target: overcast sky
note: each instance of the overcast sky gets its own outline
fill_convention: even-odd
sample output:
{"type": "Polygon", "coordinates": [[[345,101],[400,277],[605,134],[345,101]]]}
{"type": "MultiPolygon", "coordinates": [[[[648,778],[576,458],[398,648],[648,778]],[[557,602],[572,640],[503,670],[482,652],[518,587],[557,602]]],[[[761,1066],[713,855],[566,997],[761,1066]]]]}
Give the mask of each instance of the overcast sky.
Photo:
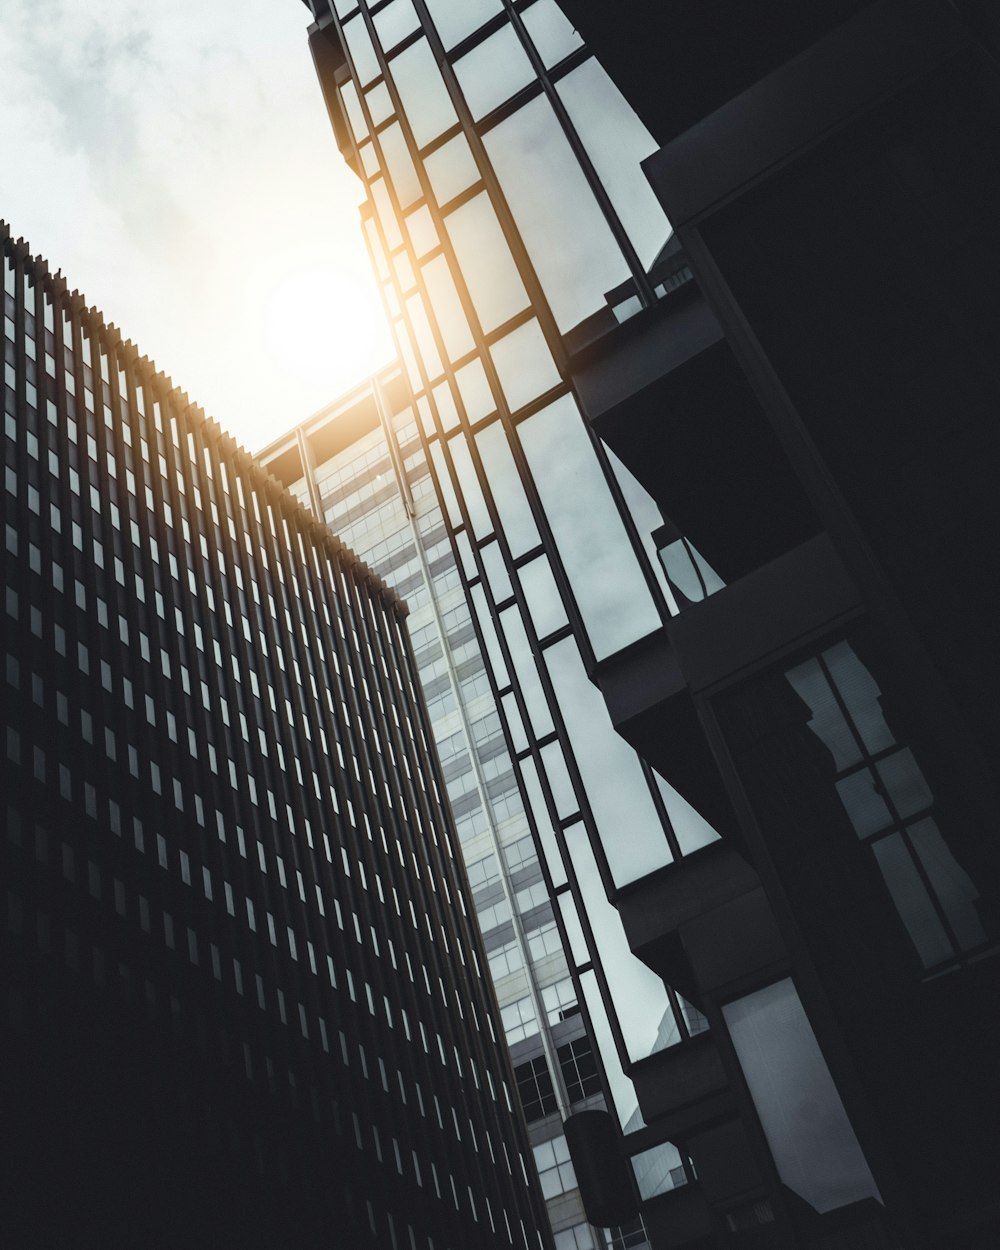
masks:
{"type": "Polygon", "coordinates": [[[260,447],[355,383],[389,357],[391,348],[357,221],[360,186],[337,152],[305,39],[309,10],[295,0],[0,0],[0,215],[23,237],[202,406],[252,450],[260,447]]]}

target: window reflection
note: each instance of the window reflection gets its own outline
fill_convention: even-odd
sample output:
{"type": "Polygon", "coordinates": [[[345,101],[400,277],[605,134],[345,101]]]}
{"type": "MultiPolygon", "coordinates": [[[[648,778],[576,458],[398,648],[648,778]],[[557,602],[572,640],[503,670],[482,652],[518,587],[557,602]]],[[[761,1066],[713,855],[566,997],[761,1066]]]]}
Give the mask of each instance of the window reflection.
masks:
{"type": "Polygon", "coordinates": [[[532,319],[498,340],[489,350],[508,406],[513,413],[560,383],[561,379],[538,322],[532,319]]]}
{"type": "Polygon", "coordinates": [[[605,293],[629,278],[629,269],[565,135],[547,99],[538,96],[492,128],[482,138],[559,328],[565,332],[605,304],[605,293]]]}
{"type": "Polygon", "coordinates": [[[456,379],[469,423],[473,424],[495,411],[496,403],[481,359],[478,356],[456,372],[456,379]]]}
{"type": "Polygon", "coordinates": [[[520,610],[516,607],[505,610],[499,618],[515,670],[519,686],[527,708],[528,716],[536,737],[543,737],[553,729],[550,710],[520,614],[520,610]]]}
{"type": "Polygon", "coordinates": [[[573,397],[566,395],[520,424],[518,430],[537,488],[592,645],[598,659],[613,653],[659,627],[661,619],[628,537],[622,518],[611,496],[573,397]],[[623,603],[629,605],[628,613],[621,610],[623,603]]]}
{"type": "Polygon", "coordinates": [[[443,44],[447,50],[473,33],[498,13],[503,11],[501,0],[427,0],[427,6],[443,44]]]}
{"type": "Polygon", "coordinates": [[[540,539],[530,506],[502,424],[498,420],[476,434],[475,441],[500,519],[502,530],[514,559],[539,544],[540,539]]]}
{"type": "Polygon", "coordinates": [[[358,15],[344,23],[343,29],[349,53],[355,68],[358,81],[364,85],[376,77],[381,71],[368,30],[362,15],[358,15]]]}
{"type": "Polygon", "coordinates": [[[528,303],[528,297],[488,195],[484,191],[449,214],[444,223],[452,242],[460,272],[465,282],[484,332],[488,333],[526,307],[528,303]]]}
{"type": "Polygon", "coordinates": [[[460,434],[449,441],[449,449],[468,512],[473,533],[478,538],[482,538],[493,532],[493,524],[488,511],[476,471],[473,465],[469,448],[464,436],[460,434]]]}
{"type": "Polygon", "coordinates": [[[600,691],[588,680],[574,639],[568,638],[546,649],[545,659],[579,770],[584,782],[605,855],[615,885],[621,887],[673,861],[667,840],[636,754],[612,728],[600,691]]]}
{"type": "Polygon", "coordinates": [[[423,193],[412,157],[410,153],[399,122],[395,122],[378,133],[377,137],[398,199],[400,208],[404,210],[421,197],[423,193]]]}
{"type": "Polygon", "coordinates": [[[644,267],[649,268],[671,234],[671,228],[655,195],[639,164],[658,149],[658,145],[600,64],[592,57],[558,82],[556,89],[566,108],[600,180],[644,267]]]}
{"type": "Polygon", "coordinates": [[[583,41],[570,22],[553,0],[538,0],[522,13],[522,19],[532,41],[547,68],[552,67],[572,52],[583,46],[583,41]]]}
{"type": "Polygon", "coordinates": [[[978,912],[979,891],[953,855],[932,813],[935,799],[911,750],[897,743],[882,713],[880,688],[847,641],[843,641],[787,671],[786,679],[810,710],[809,728],[828,750],[839,774],[834,783],[841,803],[858,837],[869,842],[893,903],[925,967],[930,968],[986,943],[988,937],[978,912]]]}
{"type": "Polygon", "coordinates": [[[457,122],[457,115],[435,59],[426,39],[422,38],[390,61],[389,69],[418,148],[425,146],[445,130],[457,122]]]}
{"type": "Polygon", "coordinates": [[[419,28],[419,19],[414,9],[412,0],[392,0],[392,3],[372,17],[377,35],[384,49],[390,49],[419,28]]]}
{"type": "Polygon", "coordinates": [[[460,299],[445,258],[441,254],[424,265],[422,271],[428,294],[440,328],[446,352],[452,361],[468,353],[474,345],[474,340],[460,299]]]}
{"type": "Polygon", "coordinates": [[[528,57],[517,35],[509,24],[501,28],[455,63],[454,69],[474,120],[479,120],[534,80],[535,74],[528,57]]]}
{"type": "Polygon", "coordinates": [[[540,557],[519,569],[518,576],[527,601],[530,614],[538,637],[543,638],[568,624],[564,605],[551,571],[547,558],[540,557]]]}
{"type": "Polygon", "coordinates": [[[425,169],[439,205],[444,205],[479,180],[480,174],[467,139],[464,134],[457,134],[424,158],[425,169]]]}

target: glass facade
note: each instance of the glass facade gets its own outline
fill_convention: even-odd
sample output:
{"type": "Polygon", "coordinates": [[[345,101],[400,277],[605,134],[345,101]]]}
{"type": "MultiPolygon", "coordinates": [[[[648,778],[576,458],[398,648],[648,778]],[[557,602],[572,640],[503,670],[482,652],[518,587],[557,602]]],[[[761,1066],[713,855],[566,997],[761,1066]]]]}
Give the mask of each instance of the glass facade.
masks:
{"type": "MultiPolygon", "coordinates": [[[[638,1154],[662,1144],[642,1122],[628,1070],[637,1060],[690,1039],[689,1019],[705,1023],[632,956],[609,895],[717,839],[710,825],[618,738],[591,678],[601,663],[661,629],[678,607],[651,536],[664,522],[651,498],[587,427],[562,373],[567,354],[662,296],[656,263],[671,234],[639,165],[656,145],[554,3],[413,2],[418,21],[380,35],[391,4],[326,4],[316,0],[311,39],[327,48],[326,98],[349,113],[359,89],[363,118],[344,154],[365,182],[363,221],[416,414],[415,429],[458,561],[456,570],[498,708],[500,721],[580,1005],[599,1050],[630,1151],[638,1154]],[[368,92],[385,85],[396,111],[382,121],[370,110],[368,92]],[[394,156],[397,133],[405,138],[407,160],[394,156]]],[[[511,1026],[521,1037],[534,1026],[520,1010],[511,1026]]]]}
{"type": "MultiPolygon", "coordinates": [[[[322,494],[356,539],[363,535],[418,607],[424,566],[450,609],[440,616],[447,659],[432,628],[408,643],[400,598],[165,379],[41,262],[3,238],[4,683],[2,703],[5,876],[0,902],[5,933],[3,1132],[8,1175],[4,1238],[11,1244],[314,1245],[545,1249],[544,1206],[526,1176],[531,1154],[512,1103],[512,1076],[498,1041],[508,1022],[481,986],[488,957],[471,922],[477,902],[458,867],[444,790],[452,797],[466,843],[495,818],[522,898],[533,872],[518,800],[446,532],[433,509],[418,516],[419,553],[389,518],[398,501],[391,472],[386,493],[378,447],[361,439],[352,463],[329,468],[322,494]],[[475,760],[456,724],[455,748],[438,769],[413,656],[424,670],[440,665],[438,720],[459,687],[481,714],[469,724],[475,760]]],[[[426,468],[412,474],[411,507],[432,496],[426,468]]],[[[406,456],[424,459],[410,422],[399,434],[406,456]]]]}
{"type": "MultiPolygon", "coordinates": [[[[260,458],[407,602],[409,633],[466,868],[529,1133],[537,1148],[558,1134],[560,1121],[576,1106],[603,1106],[598,1061],[586,1032],[501,717],[501,706],[487,677],[487,661],[472,624],[471,611],[417,424],[417,410],[397,367],[345,397],[263,452],[260,458]]],[[[496,539],[480,547],[493,587],[502,586],[504,598],[514,594],[496,539]]],[[[585,1218],[574,1186],[559,1191],[552,1219],[559,1226],[585,1218]]],[[[541,556],[525,567],[536,570],[536,605],[560,603],[541,556]]],[[[534,675],[537,709],[547,710],[522,624],[520,634],[526,674],[534,675]]],[[[531,511],[524,509],[523,524],[533,527],[531,511]]]]}

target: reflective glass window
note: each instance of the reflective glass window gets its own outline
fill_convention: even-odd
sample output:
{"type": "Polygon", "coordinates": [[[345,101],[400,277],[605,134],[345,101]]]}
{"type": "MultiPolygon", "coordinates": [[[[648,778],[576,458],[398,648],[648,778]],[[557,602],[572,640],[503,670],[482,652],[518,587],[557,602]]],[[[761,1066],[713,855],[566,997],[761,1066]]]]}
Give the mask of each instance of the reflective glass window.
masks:
{"type": "Polygon", "coordinates": [[[503,426],[497,421],[478,432],[474,438],[499,516],[502,530],[514,559],[539,544],[540,538],[531,508],[503,426]]]}
{"type": "Polygon", "coordinates": [[[488,195],[484,192],[460,206],[445,218],[445,225],[452,242],[460,271],[466,284],[484,332],[488,333],[528,306],[528,296],[488,195]]]}
{"type": "Polygon", "coordinates": [[[401,209],[405,209],[411,204],[422,197],[423,193],[412,157],[410,153],[399,122],[395,122],[377,135],[401,209]]]}
{"type": "Polygon", "coordinates": [[[538,0],[522,13],[523,22],[536,49],[547,68],[555,65],[572,52],[583,46],[583,41],[569,20],[553,0],[538,0]]]}
{"type": "Polygon", "coordinates": [[[821,1214],[869,1198],[882,1200],[792,980],[787,978],[725,1006],[722,1012],[782,1181],[821,1214]]]}
{"type": "Polygon", "coordinates": [[[535,74],[526,52],[513,28],[508,23],[454,63],[454,69],[474,120],[479,120],[534,80],[535,74]]]}
{"type": "Polygon", "coordinates": [[[370,191],[389,251],[395,251],[403,242],[398,220],[387,189],[384,178],[380,177],[370,182],[370,191]]]}
{"type": "Polygon", "coordinates": [[[494,602],[501,603],[512,597],[513,591],[509,573],[498,542],[493,542],[481,548],[481,556],[494,602]]]}
{"type": "Polygon", "coordinates": [[[566,819],[579,811],[579,801],[567,768],[562,748],[558,742],[552,742],[543,747],[540,752],[542,767],[548,781],[559,819],[566,819]]]}
{"type": "Polygon", "coordinates": [[[501,0],[428,0],[427,7],[433,19],[440,38],[446,49],[450,48],[473,33],[498,13],[503,11],[501,0]]]}
{"type": "Polygon", "coordinates": [[[620,1125],[626,1134],[637,1131],[645,1126],[633,1083],[623,1070],[606,1008],[595,972],[591,970],[580,974],[580,981],[591,1023],[592,1036],[597,1045],[620,1125]]]}
{"type": "Polygon", "coordinates": [[[417,348],[423,361],[428,378],[433,379],[441,374],[443,367],[421,297],[417,294],[406,299],[406,306],[417,348]]]}
{"type": "Polygon", "coordinates": [[[539,557],[518,570],[518,577],[527,601],[530,615],[538,637],[543,638],[568,623],[564,605],[551,571],[547,558],[539,557]]]}
{"type": "Polygon", "coordinates": [[[389,68],[417,146],[422,148],[457,121],[457,115],[436,61],[426,39],[420,39],[389,62],[389,68]]]}
{"type": "Polygon", "coordinates": [[[686,855],[718,839],[719,835],[714,829],[687,801],[683,796],[654,771],[654,779],[665,807],[682,855],[686,855]]]}
{"type": "Polygon", "coordinates": [[[490,351],[508,406],[512,413],[527,405],[539,396],[560,383],[561,378],[537,320],[531,320],[507,334],[490,347],[490,351]]]}
{"type": "Polygon", "coordinates": [[[373,17],[373,24],[383,48],[389,50],[419,28],[419,19],[414,9],[412,0],[392,0],[392,2],[373,17]]]}
{"type": "Polygon", "coordinates": [[[573,397],[566,395],[520,424],[517,430],[595,653],[601,659],[659,627],[661,620],[617,507],[613,500],[573,397]]]}
{"type": "Polygon", "coordinates": [[[468,422],[473,424],[496,411],[496,403],[481,359],[477,356],[456,372],[456,379],[468,422]]]}
{"type": "Polygon", "coordinates": [[[442,428],[445,432],[449,432],[457,427],[459,423],[459,415],[450,383],[446,380],[433,389],[433,396],[437,408],[438,418],[442,428]]]}
{"type": "Polygon", "coordinates": [[[515,607],[506,610],[500,614],[500,625],[507,642],[520,689],[527,709],[528,716],[536,737],[543,737],[553,729],[550,710],[526,633],[519,609],[515,607]]]}
{"type": "Polygon", "coordinates": [[[553,826],[545,800],[534,759],[528,756],[521,763],[522,776],[544,856],[554,887],[558,888],[565,884],[568,880],[553,826]]]}
{"type": "Polygon", "coordinates": [[[439,240],[429,208],[424,204],[406,216],[406,225],[415,254],[419,258],[437,246],[439,240]]]}
{"type": "Polygon", "coordinates": [[[671,851],[636,754],[613,729],[600,691],[588,680],[574,639],[568,638],[546,649],[545,659],[581,777],[584,782],[609,869],[616,886],[621,887],[671,862],[671,851]]]}
{"type": "Polygon", "coordinates": [[[361,14],[344,23],[343,30],[350,56],[353,63],[358,81],[363,85],[375,78],[381,72],[368,29],[361,14]]]}
{"type": "Polygon", "coordinates": [[[440,205],[446,204],[480,179],[480,174],[466,136],[460,132],[424,158],[425,169],[435,195],[440,205]]]}
{"type": "Polygon", "coordinates": [[[493,532],[493,524],[489,515],[476,470],[473,464],[469,447],[463,434],[459,434],[449,441],[449,449],[468,512],[473,533],[478,538],[482,538],[493,532]]]}
{"type": "Polygon", "coordinates": [[[487,604],[485,593],[480,584],[472,587],[469,594],[479,623],[498,689],[502,689],[511,683],[499,644],[493,619],[487,604]]]}
{"type": "Polygon", "coordinates": [[[422,266],[423,277],[434,312],[439,325],[446,352],[453,361],[467,354],[474,347],[474,340],[459,296],[446,261],[443,255],[438,255],[422,266]]]}
{"type": "Polygon", "coordinates": [[[680,1153],[672,1143],[665,1142],[632,1157],[631,1164],[640,1196],[644,1202],[687,1182],[680,1153]]]}
{"type": "Polygon", "coordinates": [[[579,823],[565,830],[566,842],[574,872],[584,903],[584,910],[593,932],[595,946],[608,986],[629,1059],[634,1062],[680,1042],[681,1036],[663,981],[634,955],[629,947],[618,910],[608,901],[584,824],[579,823]]]}
{"type": "Polygon", "coordinates": [[[660,147],[599,63],[592,57],[558,82],[556,89],[569,114],[599,177],[644,267],[649,267],[671,234],[671,228],[655,195],[639,164],[660,147]]]}
{"type": "Polygon", "coordinates": [[[531,100],[486,133],[482,139],[560,330],[566,331],[605,305],[605,294],[630,277],[630,271],[549,102],[542,96],[531,100]]]}
{"type": "Polygon", "coordinates": [[[383,81],[378,83],[366,92],[366,99],[373,126],[377,127],[393,114],[393,105],[386,83],[383,81]]]}
{"type": "Polygon", "coordinates": [[[347,82],[340,87],[341,96],[347,116],[356,139],[360,142],[368,135],[369,129],[360,102],[357,90],[353,82],[347,82]]]}

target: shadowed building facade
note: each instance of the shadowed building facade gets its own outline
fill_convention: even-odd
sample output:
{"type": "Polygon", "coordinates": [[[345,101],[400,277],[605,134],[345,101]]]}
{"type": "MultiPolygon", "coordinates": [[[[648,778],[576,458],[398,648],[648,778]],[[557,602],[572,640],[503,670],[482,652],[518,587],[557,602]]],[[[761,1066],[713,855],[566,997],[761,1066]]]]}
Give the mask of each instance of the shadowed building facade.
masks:
{"type": "MultiPolygon", "coordinates": [[[[583,1199],[595,1225],[618,1224],[639,1207],[652,1246],[985,1247],[995,1242],[997,951],[995,789],[987,760],[996,736],[992,553],[996,398],[996,23],[979,4],[552,3],[548,0],[315,0],[310,45],[341,152],[366,184],[362,217],[418,420],[589,1028],[600,1050],[618,1125],[592,1111],[566,1124],[583,1199]]],[[[558,1233],[586,1247],[583,1226],[558,1233]]]]}
{"type": "Polygon", "coordinates": [[[548,1246],[543,1203],[526,1173],[527,1140],[511,1101],[511,1077],[464,874],[455,869],[454,839],[398,597],[290,495],[4,227],[2,233],[4,408],[4,884],[3,1244],[10,1246],[279,1247],[344,1246],[429,1250],[548,1246]]]}

